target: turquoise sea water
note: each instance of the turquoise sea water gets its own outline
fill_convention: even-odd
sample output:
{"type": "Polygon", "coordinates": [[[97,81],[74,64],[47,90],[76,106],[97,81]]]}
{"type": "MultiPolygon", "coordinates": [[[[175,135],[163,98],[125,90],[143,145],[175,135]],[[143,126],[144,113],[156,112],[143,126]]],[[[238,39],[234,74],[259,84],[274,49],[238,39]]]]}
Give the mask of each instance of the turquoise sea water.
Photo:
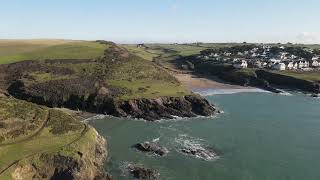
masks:
{"type": "Polygon", "coordinates": [[[239,93],[239,94],[207,96],[207,99],[225,112],[214,118],[203,118],[183,119],[175,121],[164,121],[153,123],[136,120],[113,118],[108,118],[90,121],[93,126],[104,136],[108,139],[110,160],[106,165],[107,170],[117,179],[133,179],[129,176],[122,176],[121,167],[125,162],[139,163],[158,170],[161,174],[159,179],[186,180],[300,180],[320,180],[320,100],[300,95],[294,96],[287,96],[268,93],[239,93]],[[186,142],[214,148],[221,153],[219,159],[214,161],[207,161],[184,155],[176,150],[181,142],[186,142]],[[151,141],[158,138],[161,144],[169,149],[170,153],[166,157],[148,156],[129,147],[138,142],[151,141]]]}

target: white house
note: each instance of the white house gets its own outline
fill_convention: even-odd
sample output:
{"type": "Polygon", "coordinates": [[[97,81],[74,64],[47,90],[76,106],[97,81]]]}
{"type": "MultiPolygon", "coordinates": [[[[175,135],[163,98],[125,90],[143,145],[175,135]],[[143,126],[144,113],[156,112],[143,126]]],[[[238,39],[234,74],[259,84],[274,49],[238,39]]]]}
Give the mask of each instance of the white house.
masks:
{"type": "Polygon", "coordinates": [[[294,55],[292,55],[291,54],[290,59],[296,59],[298,57],[294,55]]]}
{"type": "Polygon", "coordinates": [[[319,67],[320,65],[319,61],[315,60],[313,60],[311,64],[312,67],[319,67]]]}
{"type": "Polygon", "coordinates": [[[280,54],[280,59],[285,60],[287,59],[287,54],[289,53],[283,52],[281,53],[280,54]]]}
{"type": "Polygon", "coordinates": [[[273,69],[281,71],[286,70],[286,65],[283,63],[277,63],[272,66],[273,69]]]}
{"type": "Polygon", "coordinates": [[[248,67],[248,65],[247,61],[243,60],[242,60],[238,62],[235,62],[233,65],[233,66],[238,69],[243,69],[248,67]]]}
{"type": "Polygon", "coordinates": [[[280,59],[276,59],[272,58],[273,59],[269,59],[269,62],[272,64],[280,63],[282,61],[280,59]]]}
{"type": "Polygon", "coordinates": [[[239,56],[243,56],[245,54],[241,52],[238,52],[237,55],[239,56]]]}
{"type": "Polygon", "coordinates": [[[286,69],[291,70],[296,70],[298,67],[298,63],[294,62],[290,61],[292,62],[288,62],[286,65],[286,69]]]}
{"type": "Polygon", "coordinates": [[[307,61],[299,61],[298,66],[299,69],[305,68],[309,68],[309,62],[307,61]]]}

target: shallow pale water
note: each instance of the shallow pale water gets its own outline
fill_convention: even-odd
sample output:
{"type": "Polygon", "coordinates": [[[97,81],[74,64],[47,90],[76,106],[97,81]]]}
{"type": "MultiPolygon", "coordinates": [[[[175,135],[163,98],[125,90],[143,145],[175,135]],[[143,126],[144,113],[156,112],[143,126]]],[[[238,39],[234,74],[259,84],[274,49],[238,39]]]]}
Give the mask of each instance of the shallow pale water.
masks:
{"type": "Polygon", "coordinates": [[[164,121],[156,123],[115,118],[106,118],[89,122],[104,136],[108,138],[110,154],[110,162],[105,166],[116,179],[131,179],[131,176],[123,176],[120,167],[125,162],[136,162],[158,170],[161,174],[159,179],[200,180],[320,180],[320,99],[301,96],[286,96],[267,93],[241,93],[226,95],[215,95],[206,98],[218,106],[224,113],[214,118],[196,118],[187,120],[171,121],[164,121]],[[221,153],[220,158],[214,161],[205,161],[181,154],[175,149],[179,147],[178,142],[188,142],[213,147],[221,153]],[[160,143],[168,148],[170,152],[167,157],[148,156],[130,148],[135,143],[152,140],[158,138],[160,143]]]}

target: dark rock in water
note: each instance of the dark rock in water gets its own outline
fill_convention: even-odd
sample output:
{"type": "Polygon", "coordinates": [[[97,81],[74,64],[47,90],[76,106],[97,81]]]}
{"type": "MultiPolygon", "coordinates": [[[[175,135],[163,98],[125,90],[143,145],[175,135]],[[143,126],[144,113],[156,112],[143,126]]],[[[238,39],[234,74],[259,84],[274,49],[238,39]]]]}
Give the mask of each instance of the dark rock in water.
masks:
{"type": "Polygon", "coordinates": [[[143,143],[139,143],[133,146],[135,148],[139,150],[140,151],[146,152],[150,152],[156,154],[160,156],[164,156],[165,155],[169,152],[165,147],[161,147],[158,143],[154,142],[145,142],[143,143]]]}
{"type": "Polygon", "coordinates": [[[156,170],[146,168],[140,165],[130,164],[129,164],[127,168],[129,170],[130,174],[132,174],[133,175],[135,179],[139,179],[154,180],[158,178],[156,177],[160,174],[155,171],[156,170]]]}
{"type": "Polygon", "coordinates": [[[200,96],[196,95],[186,95],[188,96],[176,97],[162,97],[154,99],[136,99],[125,101],[121,103],[116,105],[115,112],[117,112],[119,116],[126,117],[141,118],[146,120],[151,121],[159,120],[163,118],[167,119],[171,119],[175,116],[182,117],[210,116],[216,114],[216,109],[205,99],[200,96]]]}
{"type": "Polygon", "coordinates": [[[194,156],[201,159],[208,161],[211,161],[217,159],[218,157],[217,153],[216,153],[213,151],[209,149],[207,149],[200,147],[187,147],[189,148],[185,148],[181,149],[181,152],[188,155],[194,156]]]}
{"type": "Polygon", "coordinates": [[[315,98],[319,97],[319,94],[312,94],[311,97],[315,97],[315,98]]]}

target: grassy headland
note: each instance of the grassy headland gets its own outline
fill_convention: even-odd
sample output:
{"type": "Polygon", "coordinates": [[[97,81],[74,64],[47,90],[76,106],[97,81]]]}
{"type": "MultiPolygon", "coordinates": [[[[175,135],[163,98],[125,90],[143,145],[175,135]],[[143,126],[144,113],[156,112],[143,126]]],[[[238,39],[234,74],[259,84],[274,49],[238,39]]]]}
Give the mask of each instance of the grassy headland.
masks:
{"type": "MultiPolygon", "coordinates": [[[[32,165],[38,168],[47,168],[49,159],[44,159],[44,156],[51,157],[57,155],[69,157],[71,159],[80,159],[80,154],[89,154],[86,152],[95,146],[92,144],[96,143],[96,134],[94,130],[74,119],[70,116],[58,110],[50,109],[27,102],[3,96],[4,97],[0,97],[0,139],[0,179],[12,179],[15,173],[24,173],[22,172],[16,172],[17,168],[27,165],[32,165]]],[[[32,174],[36,172],[28,172],[32,174]]]]}

